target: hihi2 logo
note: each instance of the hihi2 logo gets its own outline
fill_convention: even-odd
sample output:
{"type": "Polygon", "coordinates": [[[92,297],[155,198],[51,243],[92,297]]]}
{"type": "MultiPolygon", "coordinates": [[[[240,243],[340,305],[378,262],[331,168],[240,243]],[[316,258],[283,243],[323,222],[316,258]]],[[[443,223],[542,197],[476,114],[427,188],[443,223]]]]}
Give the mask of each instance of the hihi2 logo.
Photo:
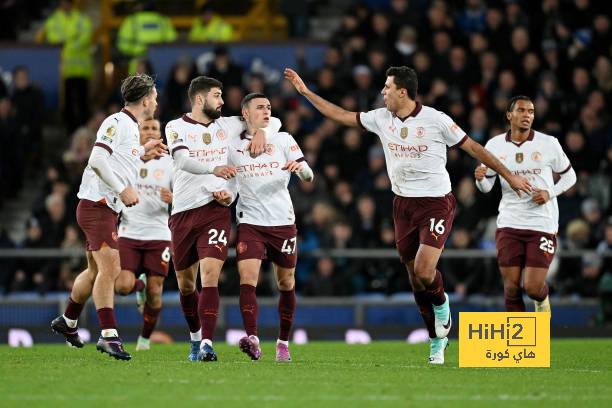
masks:
{"type": "Polygon", "coordinates": [[[459,367],[550,367],[550,313],[482,312],[461,312],[459,324],[459,367]]]}

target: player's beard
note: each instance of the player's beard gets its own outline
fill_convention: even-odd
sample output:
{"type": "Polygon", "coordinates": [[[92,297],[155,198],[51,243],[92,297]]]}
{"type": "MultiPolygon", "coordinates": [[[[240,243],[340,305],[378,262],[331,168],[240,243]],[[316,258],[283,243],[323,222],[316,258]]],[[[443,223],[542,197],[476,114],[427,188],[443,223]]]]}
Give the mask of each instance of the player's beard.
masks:
{"type": "Polygon", "coordinates": [[[221,115],[220,111],[217,110],[212,108],[208,105],[207,101],[205,99],[204,104],[204,105],[202,109],[202,113],[212,120],[218,119],[221,115]]]}

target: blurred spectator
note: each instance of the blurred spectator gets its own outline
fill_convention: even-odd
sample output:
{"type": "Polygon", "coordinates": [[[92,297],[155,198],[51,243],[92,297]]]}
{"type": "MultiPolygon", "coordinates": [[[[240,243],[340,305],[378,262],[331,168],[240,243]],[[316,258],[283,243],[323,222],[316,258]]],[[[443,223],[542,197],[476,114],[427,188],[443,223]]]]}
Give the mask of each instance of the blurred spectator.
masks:
{"type": "Polygon", "coordinates": [[[232,25],[223,20],[214,10],[214,8],[210,5],[205,3],[200,9],[200,13],[199,17],[195,18],[189,33],[189,41],[194,42],[226,42],[234,40],[234,31],[232,25]]]}
{"type": "Polygon", "coordinates": [[[93,56],[90,48],[93,32],[92,23],[88,16],[83,14],[73,6],[72,0],[62,0],[58,8],[45,22],[45,31],[46,41],[52,44],[62,44],[62,78],[64,82],[64,116],[65,124],[70,133],[79,126],[85,123],[89,115],[89,82],[93,73],[93,56]]]}
{"type": "Polygon", "coordinates": [[[456,20],[458,28],[462,30],[467,35],[484,30],[486,26],[486,6],[482,0],[466,0],[466,8],[457,16],[456,20]]]}
{"type": "MultiPolygon", "coordinates": [[[[86,260],[78,254],[77,256],[69,258],[63,260],[60,265],[58,285],[58,290],[72,290],[77,275],[84,270],[87,266],[86,260]]],[[[74,224],[70,224],[66,226],[64,235],[65,237],[61,245],[61,249],[77,249],[81,251],[84,249],[84,242],[81,240],[78,227],[74,224]]]]}
{"type": "Polygon", "coordinates": [[[291,38],[301,38],[309,36],[308,35],[309,0],[280,0],[280,10],[285,16],[288,22],[291,38]]]}
{"type": "MultiPolygon", "coordinates": [[[[498,277],[497,273],[487,269],[485,265],[488,259],[478,258],[447,258],[442,260],[442,267],[444,272],[446,291],[454,294],[461,298],[471,294],[479,293],[496,294],[503,290],[501,286],[501,281],[498,277]]],[[[449,247],[455,249],[470,249],[475,247],[472,239],[473,235],[469,228],[465,228],[454,226],[451,236],[449,247]]]]}
{"type": "MultiPolygon", "coordinates": [[[[57,274],[58,262],[54,260],[32,257],[34,258],[20,258],[17,264],[11,285],[11,292],[33,290],[43,294],[54,288],[55,279],[57,274]]],[[[39,222],[36,218],[32,218],[28,221],[27,228],[27,238],[19,247],[26,249],[45,248],[46,246],[43,240],[43,231],[39,222]]]]}
{"type": "Polygon", "coordinates": [[[605,225],[602,221],[602,215],[599,203],[594,199],[588,198],[581,203],[581,210],[583,218],[588,224],[589,228],[589,235],[587,243],[587,248],[595,248],[600,241],[604,238],[604,233],[605,225]]]}
{"type": "Polygon", "coordinates": [[[25,142],[21,137],[16,137],[19,133],[19,125],[15,117],[9,97],[0,99],[0,138],[3,148],[0,154],[2,158],[0,165],[2,171],[1,178],[4,198],[11,198],[16,196],[21,188],[23,179],[25,166],[24,153],[26,149],[25,142]]]}
{"type": "Polygon", "coordinates": [[[33,164],[41,160],[42,144],[42,125],[44,117],[44,97],[38,86],[31,83],[28,70],[25,66],[19,66],[13,69],[13,89],[12,100],[15,111],[15,119],[19,127],[19,138],[23,138],[26,150],[28,155],[27,160],[33,164]]]}
{"type": "Polygon", "coordinates": [[[243,68],[234,62],[232,60],[227,47],[220,45],[215,47],[214,52],[214,58],[212,64],[208,70],[207,75],[221,81],[224,87],[235,86],[242,86],[243,68]]]}
{"type": "MultiPolygon", "coordinates": [[[[4,294],[8,292],[11,284],[11,278],[13,277],[14,265],[15,263],[13,259],[9,258],[0,258],[0,294],[4,294]]],[[[0,224],[0,249],[7,249],[14,248],[14,246],[2,224],[0,224]]]]}
{"type": "Polygon", "coordinates": [[[309,273],[308,280],[304,289],[304,295],[309,296],[337,296],[346,294],[345,289],[347,285],[343,277],[338,268],[335,267],[334,262],[331,258],[321,258],[316,263],[316,268],[309,273]]]}
{"type": "Polygon", "coordinates": [[[68,222],[66,214],[66,208],[64,198],[62,194],[57,192],[48,195],[45,201],[45,211],[39,216],[39,221],[42,231],[41,241],[45,247],[53,247],[58,248],[63,241],[66,228],[68,222]]]}
{"type": "Polygon", "coordinates": [[[165,89],[166,102],[163,107],[163,117],[167,120],[172,120],[191,110],[191,105],[187,93],[191,80],[197,76],[197,71],[194,59],[190,54],[182,54],[177,59],[173,67],[165,89]]]}
{"type": "Polygon", "coordinates": [[[137,72],[137,65],[139,60],[147,58],[148,48],[149,44],[171,42],[176,40],[177,34],[169,19],[156,11],[153,1],[137,1],[134,7],[134,12],[125,19],[119,28],[117,35],[117,49],[129,60],[128,71],[131,74],[137,72]]]}

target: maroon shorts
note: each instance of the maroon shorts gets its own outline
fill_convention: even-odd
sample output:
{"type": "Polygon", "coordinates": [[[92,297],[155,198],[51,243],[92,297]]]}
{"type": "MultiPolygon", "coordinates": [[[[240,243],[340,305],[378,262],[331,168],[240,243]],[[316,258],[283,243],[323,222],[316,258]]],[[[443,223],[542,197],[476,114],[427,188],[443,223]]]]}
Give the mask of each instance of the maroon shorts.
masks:
{"type": "Polygon", "coordinates": [[[204,206],[174,214],[169,219],[169,225],[172,235],[172,246],[175,269],[180,271],[186,269],[199,260],[209,257],[225,261],[228,251],[227,244],[231,228],[231,213],[229,208],[212,201],[204,206]]]}
{"type": "Polygon", "coordinates": [[[237,261],[248,259],[269,259],[280,267],[287,268],[295,268],[297,261],[297,245],[296,241],[297,233],[297,229],[295,225],[278,226],[260,226],[249,224],[239,224],[237,238],[237,261]]]}
{"type": "Polygon", "coordinates": [[[84,233],[86,238],[86,251],[96,251],[106,246],[114,249],[118,249],[117,242],[117,226],[118,214],[111,209],[103,202],[95,202],[81,198],[77,207],[76,216],[78,224],[84,233]]]}
{"type": "Polygon", "coordinates": [[[396,241],[396,245],[402,262],[405,263],[415,259],[420,243],[442,249],[451,231],[456,206],[456,202],[452,192],[442,197],[407,197],[395,196],[393,204],[393,211],[396,241]]]}
{"type": "Polygon", "coordinates": [[[495,237],[498,256],[498,262],[500,267],[509,267],[514,266],[525,267],[548,268],[553,258],[556,251],[557,244],[555,235],[538,231],[509,228],[498,228],[495,237]]]}
{"type": "Polygon", "coordinates": [[[119,237],[118,244],[120,257],[121,269],[130,271],[136,273],[139,265],[142,265],[147,276],[154,275],[167,277],[168,271],[170,256],[170,250],[171,242],[160,240],[148,240],[150,241],[132,239],[124,237],[119,237]]]}

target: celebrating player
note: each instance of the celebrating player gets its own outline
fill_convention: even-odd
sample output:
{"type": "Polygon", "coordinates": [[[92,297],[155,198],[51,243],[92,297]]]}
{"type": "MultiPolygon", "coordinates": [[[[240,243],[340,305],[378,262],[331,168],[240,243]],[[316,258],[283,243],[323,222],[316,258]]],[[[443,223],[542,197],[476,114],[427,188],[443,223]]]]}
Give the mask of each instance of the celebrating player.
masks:
{"type": "MultiPolygon", "coordinates": [[[[227,256],[227,242],[231,226],[231,214],[228,207],[233,198],[226,192],[223,199],[216,200],[211,193],[226,190],[226,181],[236,175],[235,167],[227,165],[228,138],[241,133],[245,127],[243,118],[237,117],[221,118],[222,101],[222,83],[212,78],[201,76],[191,80],[188,94],[193,109],[190,113],[168,123],[166,127],[166,134],[175,164],[174,197],[169,225],[172,233],[173,255],[180,295],[181,305],[190,330],[191,342],[190,360],[216,361],[217,357],[212,346],[219,305],[218,279],[223,264],[227,256]],[[196,290],[196,280],[199,265],[203,291],[199,295],[196,290]]],[[[265,144],[265,134],[260,130],[248,148],[254,154],[261,154],[265,144]]],[[[276,132],[280,127],[280,120],[274,119],[271,131],[276,132]]]]}
{"type": "Polygon", "coordinates": [[[86,301],[92,294],[101,328],[101,336],[97,343],[97,349],[118,359],[128,360],[132,357],[124,349],[118,334],[113,308],[114,302],[114,282],[120,272],[119,253],[117,249],[117,215],[123,208],[136,205],[140,200],[134,187],[141,156],[159,157],[167,150],[161,140],[152,140],[141,146],[139,142],[139,123],[152,118],[157,106],[157,93],[153,79],[147,75],[137,74],[126,78],[122,83],[121,92],[126,104],[122,110],[106,118],[99,130],[87,167],[84,172],[78,195],[80,199],[77,209],[77,222],[85,234],[88,266],[76,279],[64,314],[53,320],[51,326],[54,331],[64,335],[68,343],[76,347],[84,347],[77,331],[77,321],[86,301]]]}
{"type": "MultiPolygon", "coordinates": [[[[533,102],[527,96],[515,96],[509,101],[506,111],[506,117],[510,124],[510,131],[491,138],[484,148],[501,159],[513,173],[526,176],[533,186],[534,196],[517,197],[505,180],[501,180],[502,192],[497,221],[496,244],[499,265],[504,285],[505,303],[506,311],[525,311],[520,283],[523,272],[523,287],[528,296],[534,300],[536,312],[550,312],[548,286],[545,281],[549,266],[556,250],[556,234],[558,226],[558,207],[556,197],[570,188],[576,181],[576,175],[569,161],[556,138],[531,129],[535,114],[533,102]],[[560,177],[557,183],[554,183],[553,172],[558,173],[560,177]]],[[[482,165],[475,170],[476,185],[481,192],[490,192],[495,182],[496,172],[482,165]]]]}
{"type": "MultiPolygon", "coordinates": [[[[147,157],[140,163],[137,182],[135,186],[139,197],[139,205],[124,209],[121,214],[118,234],[119,238],[118,242],[121,268],[121,272],[115,283],[115,289],[121,296],[136,292],[138,308],[143,314],[143,327],[137,341],[136,350],[150,350],[150,336],[156,325],[161,308],[161,298],[164,280],[168,273],[170,257],[170,231],[168,227],[169,206],[172,202],[172,178],[173,174],[172,161],[168,154],[154,159],[147,157]],[[137,280],[136,275],[139,265],[143,271],[137,280]]],[[[155,118],[142,123],[140,127],[140,143],[145,145],[148,141],[161,139],[160,123],[155,118]]]]}
{"type": "Polygon", "coordinates": [[[244,97],[242,104],[242,113],[248,128],[238,137],[230,140],[229,163],[237,168],[235,181],[239,196],[236,210],[238,225],[237,251],[238,269],[240,276],[240,308],[247,336],[239,340],[239,347],[253,360],[260,360],[261,354],[257,330],[258,305],[255,292],[262,260],[268,258],[273,262],[275,275],[280,294],[278,308],[280,326],[276,350],[276,361],[291,361],[288,344],[296,303],[294,274],[297,260],[297,253],[295,217],[287,185],[293,172],[303,181],[313,181],[313,172],[305,161],[301,150],[291,135],[283,132],[268,135],[265,153],[253,158],[246,149],[256,130],[267,127],[271,116],[271,104],[264,94],[253,93],[244,97]]]}
{"type": "Polygon", "coordinates": [[[455,208],[455,200],[452,194],[449,176],[445,168],[447,145],[460,147],[469,154],[493,169],[508,181],[510,187],[520,195],[522,191],[530,193],[531,187],[527,179],[514,175],[480,145],[472,140],[445,114],[416,101],[418,81],[414,70],[407,67],[391,67],[386,71],[387,78],[382,91],[386,107],[363,113],[349,112],[325,100],[308,89],[298,74],[289,68],[285,69],[285,76],[322,114],[347,126],[358,126],[377,134],[383,145],[389,176],[395,196],[393,211],[394,215],[396,242],[401,261],[406,265],[417,305],[428,329],[430,338],[430,364],[444,364],[444,351],[448,343],[447,335],[451,327],[451,318],[448,298],[444,292],[442,277],[436,266],[452,225],[455,208]]]}

